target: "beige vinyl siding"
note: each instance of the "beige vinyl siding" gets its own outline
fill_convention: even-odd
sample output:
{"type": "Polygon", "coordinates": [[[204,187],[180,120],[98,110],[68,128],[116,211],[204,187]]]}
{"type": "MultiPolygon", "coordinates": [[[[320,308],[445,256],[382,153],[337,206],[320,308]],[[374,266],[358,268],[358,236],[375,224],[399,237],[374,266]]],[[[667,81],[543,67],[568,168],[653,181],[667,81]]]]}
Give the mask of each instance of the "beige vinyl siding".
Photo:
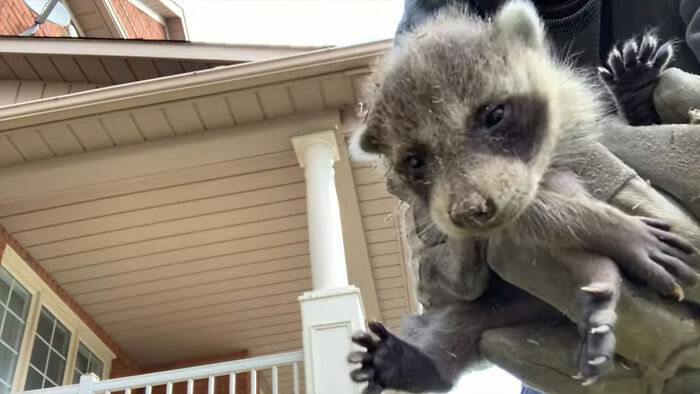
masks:
{"type": "Polygon", "coordinates": [[[168,177],[173,184],[141,183],[141,187],[126,194],[81,201],[3,216],[0,220],[48,271],[133,357],[147,363],[158,362],[157,355],[170,348],[169,357],[182,358],[214,352],[223,343],[232,342],[256,355],[256,346],[269,346],[299,335],[298,294],[310,288],[303,173],[292,150],[242,160],[239,164],[206,166],[187,172],[184,177],[168,177]],[[143,346],[154,333],[160,337],[157,344],[143,346]]]}
{"type": "Polygon", "coordinates": [[[401,259],[396,219],[394,213],[398,205],[398,201],[386,191],[381,173],[371,166],[364,164],[353,164],[353,171],[364,228],[368,245],[375,284],[378,294],[378,299],[383,321],[394,331],[399,332],[401,318],[409,311],[406,275],[401,259]]]}

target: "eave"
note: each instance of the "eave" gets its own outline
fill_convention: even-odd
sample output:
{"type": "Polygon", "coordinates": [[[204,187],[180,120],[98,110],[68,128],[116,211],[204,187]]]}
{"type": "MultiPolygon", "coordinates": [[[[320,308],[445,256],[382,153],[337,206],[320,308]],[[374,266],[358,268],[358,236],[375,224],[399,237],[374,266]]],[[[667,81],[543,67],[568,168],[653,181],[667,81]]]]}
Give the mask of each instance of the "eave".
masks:
{"type": "Polygon", "coordinates": [[[159,103],[247,88],[349,70],[366,69],[374,59],[389,48],[391,44],[390,39],[371,43],[332,49],[326,49],[284,58],[229,66],[120,85],[13,105],[0,108],[0,131],[29,127],[51,122],[144,106],[159,103]]]}

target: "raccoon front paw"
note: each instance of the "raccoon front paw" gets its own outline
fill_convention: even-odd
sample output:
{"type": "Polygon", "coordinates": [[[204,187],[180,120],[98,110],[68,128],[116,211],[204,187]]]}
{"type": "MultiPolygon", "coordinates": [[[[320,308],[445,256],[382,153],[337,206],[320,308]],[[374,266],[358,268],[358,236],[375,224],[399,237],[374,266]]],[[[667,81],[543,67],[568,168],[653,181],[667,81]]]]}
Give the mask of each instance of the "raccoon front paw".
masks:
{"type": "Polygon", "coordinates": [[[670,63],[674,53],[672,43],[668,42],[661,44],[655,35],[648,33],[637,39],[631,39],[623,43],[620,47],[616,46],[610,51],[605,67],[599,68],[599,74],[613,95],[622,113],[631,125],[636,126],[655,124],[661,123],[653,101],[653,93],[660,75],[670,63]]]}
{"type": "Polygon", "coordinates": [[[606,253],[624,270],[643,282],[661,295],[672,297],[683,300],[685,295],[681,285],[694,285],[698,279],[698,274],[693,267],[698,267],[699,257],[697,250],[684,238],[672,232],[671,226],[660,220],[649,218],[632,218],[629,229],[621,228],[609,233],[608,242],[609,251],[606,253]]]}
{"type": "Polygon", "coordinates": [[[579,328],[581,340],[577,354],[577,363],[578,373],[574,378],[582,380],[582,384],[586,386],[595,383],[604,372],[610,367],[615,351],[615,335],[613,329],[617,319],[615,308],[619,294],[619,288],[607,283],[592,283],[580,288],[576,298],[579,306],[579,328]]]}
{"type": "Polygon", "coordinates": [[[350,363],[361,364],[360,368],[351,371],[350,376],[353,381],[359,383],[367,382],[367,387],[363,390],[362,394],[379,394],[385,389],[392,389],[413,392],[440,391],[447,391],[451,389],[452,384],[443,379],[432,360],[418,349],[395,336],[381,323],[373,321],[368,325],[371,332],[375,334],[377,338],[367,333],[358,333],[351,338],[353,342],[365,348],[365,350],[352,352],[347,358],[350,363]]]}

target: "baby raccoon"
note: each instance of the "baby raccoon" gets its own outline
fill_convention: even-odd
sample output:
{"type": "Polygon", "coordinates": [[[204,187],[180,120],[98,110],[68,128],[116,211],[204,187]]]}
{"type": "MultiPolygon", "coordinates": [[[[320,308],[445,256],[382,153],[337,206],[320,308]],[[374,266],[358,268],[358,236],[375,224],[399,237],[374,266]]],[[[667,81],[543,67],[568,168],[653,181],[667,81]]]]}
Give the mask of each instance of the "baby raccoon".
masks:
{"type": "MultiPolygon", "coordinates": [[[[695,284],[697,274],[686,263],[694,262],[694,248],[663,223],[648,218],[636,218],[590,196],[572,171],[594,144],[605,111],[595,83],[552,55],[534,5],[522,0],[514,0],[506,3],[491,21],[484,21],[458,8],[448,9],[403,39],[375,71],[374,91],[369,94],[365,127],[354,136],[351,149],[357,159],[382,160],[388,168],[387,183],[412,206],[429,213],[428,225],[452,239],[476,239],[488,245],[485,250],[496,248],[503,242],[550,248],[554,255],[585,251],[592,254],[588,264],[570,264],[569,269],[581,287],[578,325],[583,335],[578,366],[583,377],[595,378],[614,353],[615,308],[620,289],[620,274],[608,264],[596,264],[596,259],[612,259],[625,271],[664,295],[684,298],[680,284],[695,284]]],[[[362,362],[362,368],[353,372],[353,380],[371,382],[377,378],[372,359],[381,348],[368,334],[353,338],[368,351],[351,355],[351,362],[362,362]]],[[[399,340],[376,323],[369,327],[384,340],[399,340]]],[[[447,389],[450,375],[430,389],[447,389]]],[[[578,260],[562,259],[562,264],[578,260]]]]}

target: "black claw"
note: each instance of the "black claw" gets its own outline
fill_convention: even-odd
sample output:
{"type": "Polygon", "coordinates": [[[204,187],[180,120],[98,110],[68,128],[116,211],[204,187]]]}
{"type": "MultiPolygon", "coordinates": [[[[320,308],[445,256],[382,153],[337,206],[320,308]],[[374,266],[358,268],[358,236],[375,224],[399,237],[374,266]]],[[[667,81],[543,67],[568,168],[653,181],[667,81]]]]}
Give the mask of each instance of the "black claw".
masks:
{"type": "Polygon", "coordinates": [[[611,69],[613,73],[616,77],[624,73],[625,69],[624,61],[623,60],[620,51],[615,47],[608,57],[608,62],[609,69],[611,69]]]}
{"type": "Polygon", "coordinates": [[[650,61],[654,53],[657,46],[657,40],[655,36],[651,35],[645,35],[642,39],[640,46],[639,53],[639,61],[642,63],[646,63],[650,61]]]}
{"type": "Polygon", "coordinates": [[[624,44],[622,55],[623,53],[624,66],[627,68],[631,67],[638,62],[637,51],[638,53],[638,47],[636,41],[631,40],[624,44]]]}
{"type": "Polygon", "coordinates": [[[368,325],[369,329],[374,333],[382,340],[386,339],[392,335],[385,326],[381,323],[377,321],[371,321],[368,325]]]}
{"type": "Polygon", "coordinates": [[[671,42],[667,42],[661,46],[656,53],[653,63],[654,67],[658,69],[663,69],[669,63],[673,56],[673,46],[671,42]]]}
{"type": "Polygon", "coordinates": [[[372,352],[375,350],[377,345],[376,340],[366,333],[360,333],[354,335],[351,339],[353,342],[367,349],[367,351],[372,352]]]}
{"type": "Polygon", "coordinates": [[[599,67],[598,70],[600,76],[603,81],[608,85],[610,85],[614,83],[615,79],[614,75],[607,69],[603,67],[599,67]]]}
{"type": "Polygon", "coordinates": [[[364,351],[356,351],[352,352],[348,355],[347,360],[350,363],[366,363],[371,362],[372,358],[371,354],[364,351]]]}
{"type": "Polygon", "coordinates": [[[351,379],[355,382],[360,383],[368,381],[374,377],[374,370],[370,368],[362,367],[364,368],[359,368],[351,371],[350,374],[351,379]]]}

